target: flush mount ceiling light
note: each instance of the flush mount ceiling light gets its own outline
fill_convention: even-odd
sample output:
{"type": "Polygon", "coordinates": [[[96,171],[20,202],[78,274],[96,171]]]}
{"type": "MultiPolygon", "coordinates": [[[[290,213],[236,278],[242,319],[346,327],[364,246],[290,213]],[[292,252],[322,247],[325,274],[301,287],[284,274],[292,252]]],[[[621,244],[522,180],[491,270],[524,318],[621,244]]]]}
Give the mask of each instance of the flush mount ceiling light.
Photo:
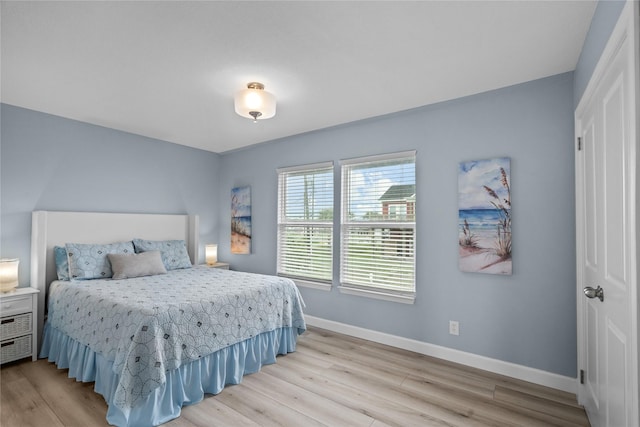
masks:
{"type": "Polygon", "coordinates": [[[234,100],[236,113],[243,117],[250,118],[254,121],[271,118],[276,114],[276,101],[274,95],[264,90],[264,85],[257,82],[252,82],[247,84],[247,89],[238,92],[235,96],[234,100]]]}

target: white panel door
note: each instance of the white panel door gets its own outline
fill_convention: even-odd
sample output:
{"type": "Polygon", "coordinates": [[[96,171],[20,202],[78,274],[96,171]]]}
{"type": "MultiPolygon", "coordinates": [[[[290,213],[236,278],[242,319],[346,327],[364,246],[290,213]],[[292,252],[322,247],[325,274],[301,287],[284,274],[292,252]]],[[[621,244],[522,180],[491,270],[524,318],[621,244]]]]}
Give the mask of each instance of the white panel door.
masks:
{"type": "MultiPolygon", "coordinates": [[[[632,23],[628,32],[617,28],[603,56],[605,62],[599,65],[587,91],[576,112],[576,128],[581,148],[576,157],[578,302],[579,348],[579,367],[583,373],[578,395],[587,412],[592,426],[622,427],[638,425],[637,313],[637,280],[635,194],[636,152],[636,85],[634,27],[632,23]]],[[[623,13],[621,20],[623,25],[635,21],[623,13]]]]}

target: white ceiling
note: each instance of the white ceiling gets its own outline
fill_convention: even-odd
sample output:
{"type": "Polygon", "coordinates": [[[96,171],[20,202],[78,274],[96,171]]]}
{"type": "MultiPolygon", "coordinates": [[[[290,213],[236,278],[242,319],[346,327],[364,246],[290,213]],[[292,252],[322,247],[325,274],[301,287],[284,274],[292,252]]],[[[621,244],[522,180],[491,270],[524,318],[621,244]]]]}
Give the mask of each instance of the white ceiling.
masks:
{"type": "Polygon", "coordinates": [[[353,2],[257,1],[23,2],[1,1],[1,101],[10,104],[215,152],[223,152],[282,137],[426,105],[574,70],[596,5],[594,1],[357,1],[353,2]],[[276,117],[255,123],[234,114],[233,95],[251,81],[261,81],[278,100],[276,117]]]}

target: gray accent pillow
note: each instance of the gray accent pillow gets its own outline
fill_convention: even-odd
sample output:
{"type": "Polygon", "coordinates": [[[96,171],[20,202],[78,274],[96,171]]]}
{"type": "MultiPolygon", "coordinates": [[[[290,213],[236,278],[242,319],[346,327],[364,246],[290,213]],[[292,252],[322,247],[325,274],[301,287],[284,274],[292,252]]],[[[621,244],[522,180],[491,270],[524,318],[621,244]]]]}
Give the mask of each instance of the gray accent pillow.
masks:
{"type": "Polygon", "coordinates": [[[160,251],[150,251],[137,254],[109,254],[107,255],[111,264],[111,268],[113,272],[112,279],[122,279],[162,274],[166,274],[167,271],[163,263],[160,251]]]}

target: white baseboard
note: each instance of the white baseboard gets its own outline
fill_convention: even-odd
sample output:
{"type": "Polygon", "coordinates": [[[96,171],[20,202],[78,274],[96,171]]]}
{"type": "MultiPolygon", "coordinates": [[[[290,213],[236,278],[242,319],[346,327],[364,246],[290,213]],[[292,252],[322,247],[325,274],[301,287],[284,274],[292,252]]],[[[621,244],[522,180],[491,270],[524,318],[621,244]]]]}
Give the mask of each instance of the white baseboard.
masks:
{"type": "Polygon", "coordinates": [[[575,394],[577,390],[577,379],[560,375],[541,370],[449,348],[398,336],[324,319],[313,316],[305,315],[305,320],[308,325],[359,338],[454,362],[529,382],[575,394]]]}

